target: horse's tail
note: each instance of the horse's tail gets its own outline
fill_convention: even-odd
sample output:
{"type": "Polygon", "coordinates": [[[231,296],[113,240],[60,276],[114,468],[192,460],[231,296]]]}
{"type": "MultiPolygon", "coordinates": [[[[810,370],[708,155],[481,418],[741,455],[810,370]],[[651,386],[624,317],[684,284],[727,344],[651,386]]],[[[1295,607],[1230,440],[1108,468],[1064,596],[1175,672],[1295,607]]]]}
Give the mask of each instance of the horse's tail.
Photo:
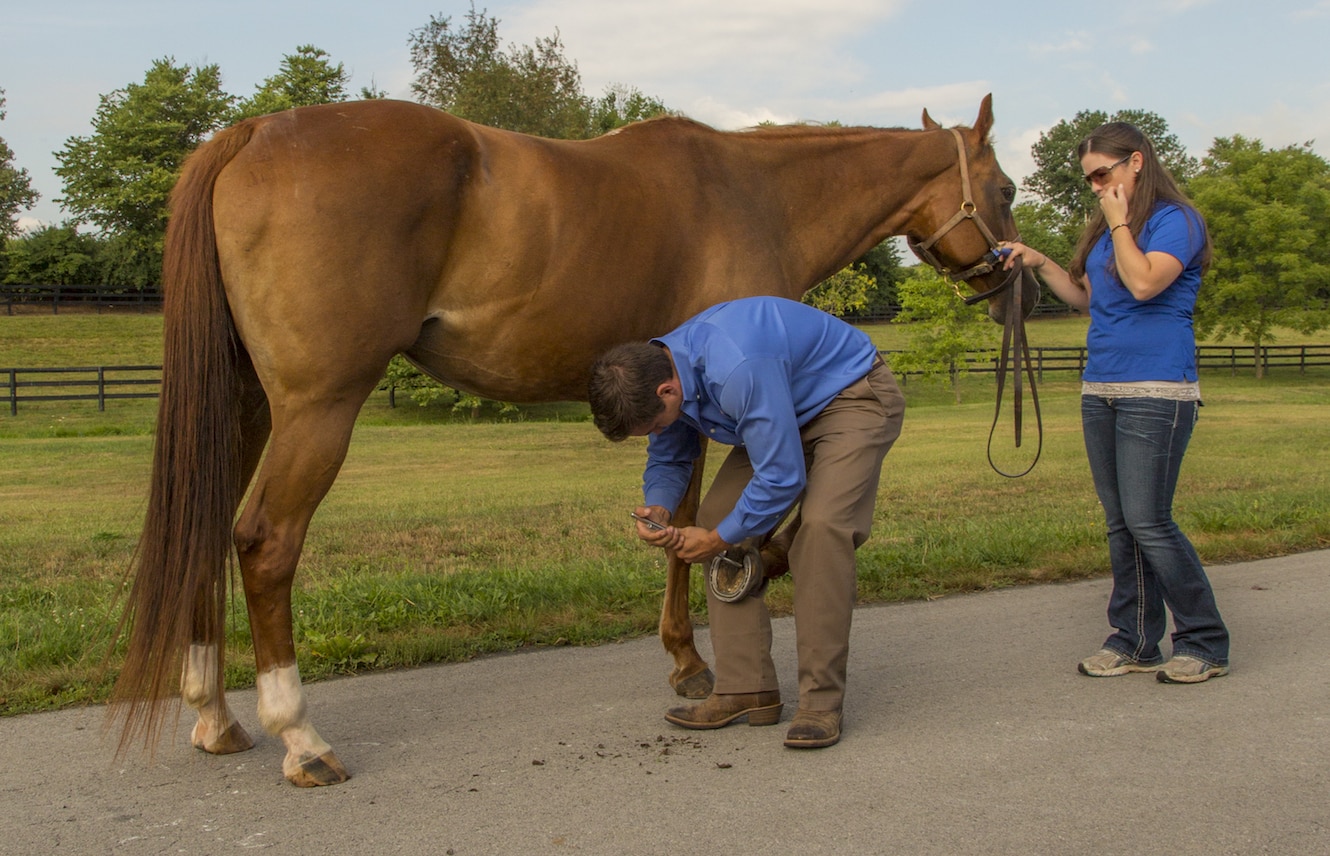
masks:
{"type": "Polygon", "coordinates": [[[224,672],[222,664],[227,574],[231,552],[231,528],[242,491],[239,401],[241,348],[223,288],[214,229],[213,190],[218,174],[251,139],[255,125],[249,121],[218,134],[188,158],[171,196],[171,214],[165,238],[162,282],[164,325],[162,381],[148,503],[132,569],[134,580],[116,638],[129,629],[125,658],[113,692],[111,716],[123,718],[119,752],[140,737],[148,747],[156,743],[164,711],[162,701],[178,692],[184,655],[191,642],[216,644],[215,697],[220,697],[224,672]]]}

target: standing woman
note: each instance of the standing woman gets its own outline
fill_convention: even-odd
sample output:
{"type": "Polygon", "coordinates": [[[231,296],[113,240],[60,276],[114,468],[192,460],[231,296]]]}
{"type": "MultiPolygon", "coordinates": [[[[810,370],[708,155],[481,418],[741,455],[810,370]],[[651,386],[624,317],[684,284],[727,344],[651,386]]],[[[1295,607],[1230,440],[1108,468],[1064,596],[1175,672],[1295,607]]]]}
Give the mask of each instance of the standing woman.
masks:
{"type": "Polygon", "coordinates": [[[1007,268],[1019,256],[1063,302],[1091,313],[1082,394],[1083,435],[1096,490],[1105,513],[1114,586],[1107,609],[1113,632],[1098,652],[1078,663],[1080,673],[1099,678],[1153,670],[1162,683],[1197,683],[1228,673],[1229,637],[1199,557],[1172,517],[1172,502],[1181,464],[1201,405],[1192,318],[1201,278],[1211,260],[1211,244],[1203,219],[1158,160],[1150,140],[1133,125],[1115,121],[1099,127],[1077,146],[1081,168],[1100,202],[1077,246],[1069,272],[1028,246],[1013,242],[1007,268]],[[1165,606],[1173,615],[1172,658],[1165,662],[1159,644],[1166,630],[1165,606]]]}

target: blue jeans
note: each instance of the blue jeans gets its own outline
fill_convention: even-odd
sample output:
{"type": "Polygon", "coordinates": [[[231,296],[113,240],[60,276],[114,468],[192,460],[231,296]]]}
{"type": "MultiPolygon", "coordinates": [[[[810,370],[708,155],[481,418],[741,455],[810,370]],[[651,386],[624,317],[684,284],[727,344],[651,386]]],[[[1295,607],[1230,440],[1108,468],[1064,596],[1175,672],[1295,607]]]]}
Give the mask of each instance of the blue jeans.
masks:
{"type": "Polygon", "coordinates": [[[1116,630],[1105,643],[1105,647],[1148,665],[1164,661],[1159,645],[1166,629],[1165,606],[1172,613],[1175,629],[1172,639],[1172,655],[1190,655],[1212,665],[1228,665],[1229,635],[1217,609],[1213,592],[1195,549],[1173,520],[1172,504],[1180,467],[1198,414],[1199,402],[1146,398],[1107,398],[1087,395],[1082,397],[1083,435],[1094,483],[1105,513],[1114,587],[1108,606],[1109,623],[1116,630]]]}

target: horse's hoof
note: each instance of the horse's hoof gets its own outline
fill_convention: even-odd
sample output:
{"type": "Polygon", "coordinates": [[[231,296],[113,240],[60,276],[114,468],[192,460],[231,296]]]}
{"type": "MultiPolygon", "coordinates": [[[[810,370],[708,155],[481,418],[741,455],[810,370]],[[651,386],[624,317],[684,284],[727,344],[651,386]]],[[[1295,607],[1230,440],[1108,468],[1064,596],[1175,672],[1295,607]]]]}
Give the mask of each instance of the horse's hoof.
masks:
{"type": "Polygon", "coordinates": [[[340,784],[352,777],[333,752],[329,751],[321,755],[304,761],[292,772],[286,774],[286,778],[296,787],[316,787],[340,784]]]}
{"type": "Polygon", "coordinates": [[[253,748],[254,743],[244,728],[237,722],[233,722],[225,732],[210,739],[200,735],[197,725],[191,740],[195,748],[208,753],[218,755],[231,754],[246,751],[253,748]]]}
{"type": "Polygon", "coordinates": [[[765,548],[760,552],[765,578],[769,580],[777,578],[788,573],[789,569],[788,553],[783,550],[776,550],[765,548]]]}
{"type": "Polygon", "coordinates": [[[683,697],[691,699],[703,699],[710,695],[714,686],[715,678],[712,670],[705,666],[702,670],[684,678],[677,679],[672,676],[670,681],[677,694],[683,697]]]}

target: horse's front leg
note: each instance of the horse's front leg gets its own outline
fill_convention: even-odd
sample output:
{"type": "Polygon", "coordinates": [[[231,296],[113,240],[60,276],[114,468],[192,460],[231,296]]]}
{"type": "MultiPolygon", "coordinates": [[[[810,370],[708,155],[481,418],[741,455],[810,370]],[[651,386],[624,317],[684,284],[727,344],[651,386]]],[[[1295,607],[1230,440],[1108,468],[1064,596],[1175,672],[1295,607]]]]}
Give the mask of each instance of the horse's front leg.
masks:
{"type": "MultiPolygon", "coordinates": [[[[714,674],[697,651],[694,640],[693,625],[689,611],[690,564],[680,559],[671,550],[668,554],[666,585],[659,628],[659,635],[663,645],[674,659],[674,665],[668,681],[679,695],[689,698],[705,698],[710,694],[714,685],[714,674]]],[[[695,522],[700,499],[701,487],[706,454],[707,441],[703,437],[701,453],[694,463],[692,478],[684,498],[672,521],[675,526],[688,526],[695,522]]]]}

